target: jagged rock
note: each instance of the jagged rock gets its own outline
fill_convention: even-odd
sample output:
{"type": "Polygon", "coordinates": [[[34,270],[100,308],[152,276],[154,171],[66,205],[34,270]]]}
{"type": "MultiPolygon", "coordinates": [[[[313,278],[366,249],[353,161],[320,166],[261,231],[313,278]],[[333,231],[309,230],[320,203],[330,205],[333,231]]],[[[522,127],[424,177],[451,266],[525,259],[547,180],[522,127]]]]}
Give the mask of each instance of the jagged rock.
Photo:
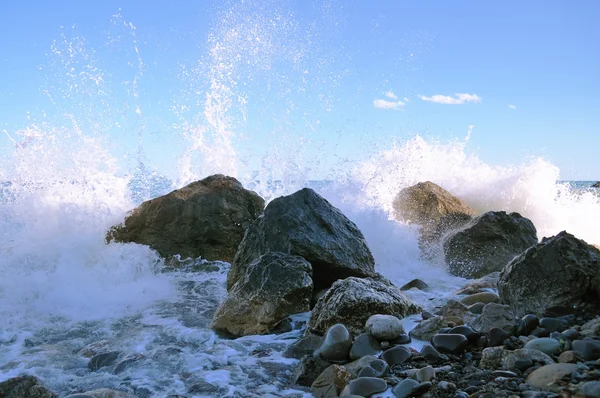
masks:
{"type": "Polygon", "coordinates": [[[0,383],[0,397],[5,398],[57,398],[57,395],[48,390],[42,386],[37,378],[33,376],[22,376],[20,377],[13,377],[0,383]]]}
{"type": "Polygon", "coordinates": [[[342,366],[336,365],[332,365],[323,371],[311,386],[311,392],[315,398],[329,398],[338,397],[340,393],[348,383],[351,377],[350,373],[342,366]]]}
{"type": "Polygon", "coordinates": [[[445,322],[443,317],[439,316],[435,316],[421,322],[414,328],[409,332],[410,336],[416,339],[428,341],[435,335],[443,328],[447,326],[446,322],[445,322]]]}
{"type": "Polygon", "coordinates": [[[465,294],[470,295],[482,292],[489,291],[492,289],[497,289],[497,284],[500,276],[500,272],[493,272],[480,278],[469,281],[469,283],[462,288],[455,292],[455,294],[460,295],[465,294]]]}
{"type": "Polygon", "coordinates": [[[264,334],[270,332],[280,321],[293,314],[309,311],[313,288],[311,276],[312,272],[311,264],[301,257],[277,252],[270,252],[259,257],[245,269],[245,275],[237,281],[230,291],[228,296],[215,312],[212,325],[215,330],[221,331],[236,337],[255,334],[264,334]]]}
{"type": "Polygon", "coordinates": [[[519,316],[529,313],[543,313],[546,308],[560,306],[575,308],[588,305],[598,309],[600,293],[600,251],[583,241],[564,231],[553,237],[543,239],[541,243],[532,247],[509,263],[502,273],[498,285],[499,294],[502,302],[510,305],[519,316]]]}
{"type": "Polygon", "coordinates": [[[473,323],[473,327],[481,333],[486,333],[492,328],[496,327],[501,329],[510,335],[514,334],[517,321],[511,312],[508,306],[495,303],[487,303],[483,309],[482,313],[473,323]]]}
{"type": "Polygon", "coordinates": [[[339,323],[344,324],[354,336],[361,333],[367,320],[371,315],[380,314],[396,316],[401,319],[408,315],[415,314],[421,310],[419,306],[413,303],[397,288],[388,281],[369,278],[361,278],[352,277],[335,282],[330,289],[317,303],[310,316],[308,327],[320,333],[324,333],[330,326],[339,323]]]}
{"type": "Polygon", "coordinates": [[[439,241],[449,231],[459,228],[469,222],[476,213],[473,209],[441,187],[432,182],[426,181],[401,190],[396,197],[393,203],[396,220],[422,225],[419,244],[425,258],[434,258],[440,250],[439,241]]]}
{"type": "Polygon", "coordinates": [[[445,260],[451,274],[467,278],[479,278],[495,271],[500,271],[515,257],[533,245],[537,243],[537,235],[535,227],[531,221],[517,213],[489,212],[475,218],[461,230],[446,237],[443,243],[445,260]]]}
{"type": "Polygon", "coordinates": [[[269,203],[262,216],[249,227],[238,249],[227,278],[227,288],[230,289],[244,273],[248,265],[262,254],[272,251],[277,251],[301,256],[312,264],[314,285],[316,290],[330,287],[336,280],[351,276],[366,277],[375,275],[373,257],[360,230],[336,208],[311,189],[305,188],[291,195],[278,198],[269,203]]]}
{"type": "Polygon", "coordinates": [[[144,202],[129,214],[122,225],[111,228],[107,235],[107,241],[126,242],[133,242],[150,246],[164,257],[178,255],[195,258],[200,256],[208,260],[221,260],[231,262],[244,235],[246,228],[260,215],[264,208],[264,200],[255,193],[246,189],[234,178],[218,174],[193,183],[160,197],[144,202]]]}

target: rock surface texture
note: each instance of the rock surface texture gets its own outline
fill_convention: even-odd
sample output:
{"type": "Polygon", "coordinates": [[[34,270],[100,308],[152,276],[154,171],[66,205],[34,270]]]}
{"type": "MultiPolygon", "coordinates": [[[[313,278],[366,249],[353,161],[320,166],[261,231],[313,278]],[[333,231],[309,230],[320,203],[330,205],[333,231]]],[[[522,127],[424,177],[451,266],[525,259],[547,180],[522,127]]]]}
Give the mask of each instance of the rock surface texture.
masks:
{"type": "Polygon", "coordinates": [[[148,245],[164,257],[178,255],[195,258],[200,256],[208,260],[219,260],[231,262],[244,235],[246,228],[260,215],[264,208],[264,200],[255,193],[246,189],[234,178],[218,174],[190,184],[163,196],[144,202],[127,216],[123,225],[113,227],[107,234],[107,241],[130,242],[148,245]]]}

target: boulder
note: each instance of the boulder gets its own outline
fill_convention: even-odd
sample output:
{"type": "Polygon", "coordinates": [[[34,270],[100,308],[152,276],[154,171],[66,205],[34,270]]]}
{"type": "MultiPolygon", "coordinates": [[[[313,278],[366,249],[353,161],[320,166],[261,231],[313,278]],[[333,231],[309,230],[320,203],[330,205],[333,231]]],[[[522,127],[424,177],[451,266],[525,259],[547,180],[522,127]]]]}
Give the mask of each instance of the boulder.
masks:
{"type": "Polygon", "coordinates": [[[597,308],[600,294],[600,251],[583,241],[564,231],[553,237],[543,239],[541,243],[532,247],[509,263],[501,274],[498,284],[498,288],[501,301],[511,306],[519,316],[529,313],[543,313],[546,308],[557,306],[576,308],[588,305],[597,308]]]}
{"type": "Polygon", "coordinates": [[[313,279],[316,290],[328,288],[337,280],[352,276],[365,277],[374,275],[374,259],[360,230],[336,208],[310,188],[305,188],[291,195],[275,199],[267,205],[263,215],[248,228],[236,254],[227,278],[227,288],[230,289],[244,273],[249,264],[265,252],[276,251],[300,256],[311,262],[313,269],[313,279]]]}
{"type": "Polygon", "coordinates": [[[440,250],[439,241],[449,231],[459,228],[469,222],[476,213],[473,209],[441,187],[434,183],[426,181],[404,189],[399,192],[393,203],[395,217],[400,221],[422,225],[419,244],[425,258],[434,258],[440,250]]]}
{"type": "Polygon", "coordinates": [[[246,268],[244,274],[231,289],[228,296],[215,313],[212,325],[214,329],[237,337],[247,335],[268,333],[281,321],[290,315],[309,311],[313,288],[311,276],[312,272],[311,265],[302,257],[276,252],[270,252],[259,257],[246,268]]]}
{"type": "Polygon", "coordinates": [[[535,227],[531,221],[517,213],[495,212],[491,211],[475,218],[463,229],[447,236],[443,243],[445,260],[450,273],[457,276],[468,278],[479,278],[496,271],[500,271],[516,256],[538,242],[535,227]]]}
{"type": "Polygon", "coordinates": [[[129,214],[122,225],[112,227],[107,235],[107,241],[132,242],[147,245],[164,257],[178,255],[195,258],[200,256],[208,260],[219,260],[231,262],[244,235],[246,228],[260,215],[264,208],[264,200],[254,192],[244,189],[241,183],[234,178],[218,174],[195,182],[168,194],[142,203],[129,214]]]}
{"type": "Polygon", "coordinates": [[[33,376],[22,376],[20,377],[13,377],[0,383],[0,397],[5,398],[57,398],[57,395],[48,390],[42,386],[37,378],[33,376]]]}
{"type": "Polygon", "coordinates": [[[419,313],[420,307],[413,303],[395,286],[385,279],[362,278],[350,277],[349,278],[335,282],[325,295],[321,297],[312,311],[307,327],[322,334],[331,326],[338,323],[344,324],[350,331],[352,335],[359,335],[363,331],[366,322],[371,316],[376,314],[391,315],[401,319],[408,315],[419,313]]]}

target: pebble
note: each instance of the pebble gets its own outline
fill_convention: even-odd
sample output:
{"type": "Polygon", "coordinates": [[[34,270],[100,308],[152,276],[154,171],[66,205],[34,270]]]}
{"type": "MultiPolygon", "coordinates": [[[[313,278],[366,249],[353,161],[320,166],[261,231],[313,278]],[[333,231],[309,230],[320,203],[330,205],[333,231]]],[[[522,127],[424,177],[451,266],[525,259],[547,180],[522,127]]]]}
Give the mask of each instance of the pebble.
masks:
{"type": "Polygon", "coordinates": [[[448,331],[448,334],[461,334],[465,336],[468,340],[468,341],[472,343],[474,342],[479,338],[480,334],[474,330],[469,326],[465,325],[461,325],[453,328],[448,331]]]}
{"type": "Polygon", "coordinates": [[[461,334],[437,334],[431,340],[432,344],[438,351],[443,352],[455,354],[462,354],[465,350],[467,346],[468,342],[467,338],[461,334]]]}
{"type": "Polygon", "coordinates": [[[558,362],[561,363],[577,363],[579,359],[577,354],[573,351],[569,350],[571,351],[565,351],[560,354],[558,358],[558,362]]]}
{"type": "Polygon", "coordinates": [[[420,383],[415,380],[411,379],[405,379],[398,384],[398,385],[393,388],[392,392],[396,398],[403,398],[408,397],[412,395],[414,390],[418,388],[420,383]]]}
{"type": "Polygon", "coordinates": [[[379,341],[389,341],[397,338],[404,333],[404,329],[399,318],[391,315],[385,315],[377,314],[368,318],[365,325],[365,331],[379,341]]]}
{"type": "Polygon", "coordinates": [[[434,362],[442,359],[441,355],[433,346],[429,345],[425,345],[421,350],[420,355],[424,357],[427,361],[434,362]]]}
{"type": "Polygon", "coordinates": [[[377,354],[380,350],[380,344],[378,340],[372,336],[368,334],[361,334],[355,338],[354,342],[351,348],[349,355],[351,360],[355,360],[367,355],[373,355],[377,354]]]}
{"type": "Polygon", "coordinates": [[[489,338],[488,342],[488,346],[493,347],[502,345],[504,341],[510,337],[505,331],[497,327],[493,327],[495,328],[490,329],[488,333],[489,338]]]}
{"type": "Polygon", "coordinates": [[[421,382],[425,382],[430,381],[435,378],[436,374],[435,369],[431,366],[427,366],[425,367],[420,369],[416,372],[415,377],[417,381],[421,382]]]}
{"type": "Polygon", "coordinates": [[[549,355],[553,355],[557,353],[560,349],[560,342],[552,338],[539,338],[530,341],[524,345],[524,349],[535,349],[549,355]]]}
{"type": "Polygon", "coordinates": [[[387,362],[390,367],[404,363],[407,360],[413,355],[410,350],[403,346],[397,346],[387,350],[383,353],[381,358],[387,362]]]}
{"type": "Polygon", "coordinates": [[[520,321],[517,327],[517,335],[523,335],[527,336],[531,334],[532,331],[536,329],[539,324],[539,319],[536,315],[530,314],[524,316],[520,321]]]}
{"type": "Polygon", "coordinates": [[[385,391],[388,387],[386,382],[380,378],[372,377],[360,377],[348,383],[348,390],[350,394],[362,396],[366,397],[378,393],[385,391]]]}

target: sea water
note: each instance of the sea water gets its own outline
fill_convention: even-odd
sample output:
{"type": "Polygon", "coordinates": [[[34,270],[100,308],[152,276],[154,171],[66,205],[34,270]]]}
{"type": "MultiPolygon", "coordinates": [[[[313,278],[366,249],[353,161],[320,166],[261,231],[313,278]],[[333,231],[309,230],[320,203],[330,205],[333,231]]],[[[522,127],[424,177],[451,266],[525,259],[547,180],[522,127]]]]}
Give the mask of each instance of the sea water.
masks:
{"type": "Polygon", "coordinates": [[[23,128],[7,131],[0,158],[0,380],[24,374],[34,375],[60,396],[100,388],[121,389],[142,397],[169,395],[263,397],[305,394],[289,384],[295,360],[281,357],[284,349],[301,335],[309,314],[293,316],[294,331],[276,335],[250,336],[232,340],[219,337],[208,328],[213,313],[224,296],[228,263],[189,259],[180,270],[173,270],[147,246],[105,242],[106,231],[140,203],[213,173],[233,175],[268,201],[307,186],[315,189],[359,226],[373,252],[377,269],[399,286],[417,277],[432,286],[429,292],[408,291],[410,298],[429,310],[450,296],[466,281],[448,274],[442,263],[421,261],[418,246],[418,227],[394,220],[391,202],[400,190],[421,181],[434,181],[480,212],[492,210],[517,211],[534,222],[540,239],[565,230],[590,243],[599,244],[600,190],[591,189],[588,182],[561,182],[558,168],[543,158],[532,158],[518,165],[490,166],[468,150],[469,137],[446,143],[413,134],[390,138],[362,156],[340,158],[336,152],[321,153],[318,135],[297,134],[292,124],[294,114],[310,125],[316,104],[327,110],[340,94],[336,89],[347,68],[334,66],[318,45],[329,38],[321,32],[336,16],[327,6],[299,19],[278,2],[239,1],[214,9],[215,21],[196,61],[182,64],[174,79],[182,89],[170,105],[163,107],[145,99],[141,88],[150,68],[141,56],[139,31],[121,15],[114,15],[112,32],[107,43],[119,43],[124,55],[104,61],[84,38],[66,29],[50,46],[48,85],[42,90],[55,104],[56,113],[34,120],[23,128]],[[118,351],[130,360],[117,371],[90,371],[84,348],[94,344],[96,352],[118,351]],[[171,117],[168,139],[159,135],[156,143],[148,132],[157,124],[152,112],[171,117]],[[123,103],[115,100],[124,80],[109,65],[122,59],[130,66],[123,103]],[[289,91],[303,91],[307,100],[287,105],[280,95],[289,91]],[[269,87],[262,97],[240,95],[239,86],[269,87]],[[315,80],[305,78],[308,70],[320,72],[315,80]],[[203,383],[211,383],[213,390],[201,389],[203,383]]]}

